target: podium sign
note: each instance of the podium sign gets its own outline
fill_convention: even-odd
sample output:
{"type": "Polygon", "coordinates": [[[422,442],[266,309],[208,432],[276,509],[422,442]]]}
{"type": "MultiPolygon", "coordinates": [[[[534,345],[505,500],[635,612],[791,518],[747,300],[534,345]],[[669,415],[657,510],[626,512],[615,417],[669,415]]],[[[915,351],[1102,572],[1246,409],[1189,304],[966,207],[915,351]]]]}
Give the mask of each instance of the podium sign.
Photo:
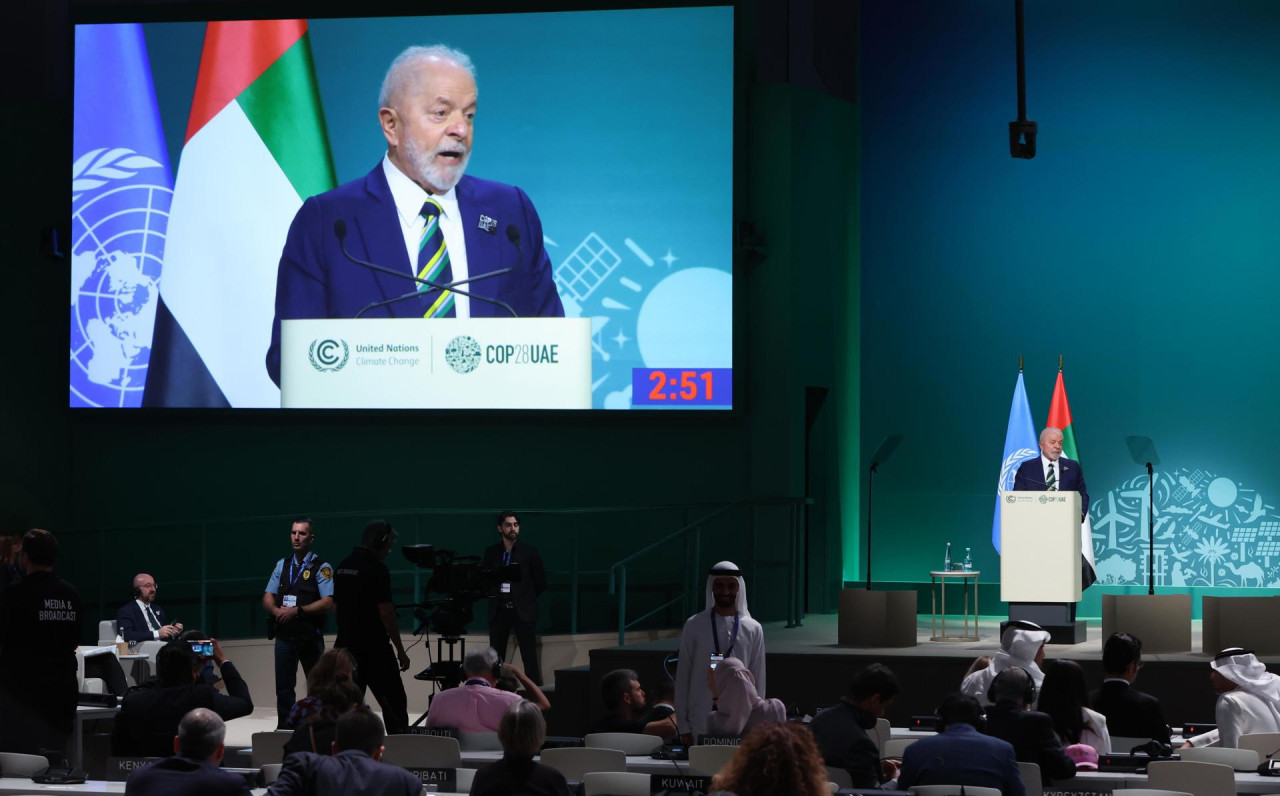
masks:
{"type": "Polygon", "coordinates": [[[283,408],[589,409],[591,405],[591,367],[590,318],[508,318],[446,319],[324,319],[283,321],[281,332],[281,399],[283,408]]]}
{"type": "Polygon", "coordinates": [[[1081,527],[1080,496],[1077,492],[1011,491],[1001,493],[1001,600],[1010,603],[1077,603],[1081,598],[1081,527]]]}

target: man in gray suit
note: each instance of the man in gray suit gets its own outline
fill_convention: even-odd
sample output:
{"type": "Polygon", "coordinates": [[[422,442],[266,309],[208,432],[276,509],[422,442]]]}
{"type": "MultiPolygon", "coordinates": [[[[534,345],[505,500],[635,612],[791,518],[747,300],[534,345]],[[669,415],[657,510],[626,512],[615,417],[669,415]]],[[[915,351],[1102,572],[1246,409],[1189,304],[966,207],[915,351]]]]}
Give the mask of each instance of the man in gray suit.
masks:
{"type": "Polygon", "coordinates": [[[268,796],[418,796],[422,788],[421,781],[406,770],[380,762],[383,751],[384,730],[381,720],[366,708],[361,705],[342,715],[337,722],[332,758],[302,751],[288,756],[278,779],[268,791],[268,796]]]}

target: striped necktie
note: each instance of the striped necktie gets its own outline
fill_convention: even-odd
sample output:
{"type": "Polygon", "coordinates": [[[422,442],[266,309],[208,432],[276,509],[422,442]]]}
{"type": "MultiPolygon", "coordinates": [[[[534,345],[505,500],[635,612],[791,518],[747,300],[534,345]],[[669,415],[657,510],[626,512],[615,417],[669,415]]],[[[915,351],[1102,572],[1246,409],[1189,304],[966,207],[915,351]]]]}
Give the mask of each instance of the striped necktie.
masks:
{"type": "Polygon", "coordinates": [[[1048,467],[1046,479],[1046,487],[1047,491],[1057,491],[1057,484],[1055,474],[1054,463],[1050,462],[1048,467]]]}
{"type": "MultiPolygon", "coordinates": [[[[446,284],[453,281],[449,255],[441,226],[442,208],[438,200],[429,195],[420,213],[426,221],[419,243],[417,268],[418,278],[439,284],[446,284]]],[[[454,294],[445,289],[424,312],[424,318],[455,317],[454,294]]],[[[420,292],[430,293],[437,289],[420,283],[418,287],[420,292]]]]}

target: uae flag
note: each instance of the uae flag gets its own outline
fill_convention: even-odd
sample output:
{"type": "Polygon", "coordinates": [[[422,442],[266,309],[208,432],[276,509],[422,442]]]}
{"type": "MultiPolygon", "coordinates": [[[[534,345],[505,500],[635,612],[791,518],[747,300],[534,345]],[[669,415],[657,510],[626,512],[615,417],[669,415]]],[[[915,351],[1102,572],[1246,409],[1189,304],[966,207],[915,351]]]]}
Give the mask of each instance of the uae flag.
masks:
{"type": "Polygon", "coordinates": [[[335,178],[305,19],[208,23],[186,135],[175,182],[150,371],[143,403],[150,406],[280,407],[279,390],[266,373],[265,356],[270,341],[278,262],[291,221],[305,199],[335,186],[335,178]]]}
{"type": "MultiPolygon", "coordinates": [[[[1047,426],[1060,429],[1063,436],[1063,445],[1062,456],[1080,463],[1080,458],[1075,440],[1072,418],[1065,388],[1063,373],[1060,368],[1053,392],[1048,418],[1047,426]]],[[[1081,531],[1081,543],[1082,553],[1090,568],[1096,569],[1092,540],[1091,520],[1087,515],[1083,521],[1081,531]]]]}

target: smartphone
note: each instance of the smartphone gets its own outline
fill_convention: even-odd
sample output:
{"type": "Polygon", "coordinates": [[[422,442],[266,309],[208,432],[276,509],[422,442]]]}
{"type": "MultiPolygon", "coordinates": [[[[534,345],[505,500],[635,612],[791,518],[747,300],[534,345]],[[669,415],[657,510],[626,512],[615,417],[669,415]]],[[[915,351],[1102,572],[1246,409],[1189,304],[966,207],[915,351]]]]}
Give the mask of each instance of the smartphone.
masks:
{"type": "Polygon", "coordinates": [[[725,656],[719,653],[710,653],[710,667],[712,670],[716,669],[719,662],[723,660],[725,656]]]}
{"type": "Polygon", "coordinates": [[[210,639],[194,640],[189,641],[192,651],[196,654],[204,658],[212,658],[214,654],[213,649],[213,641],[210,639]]]}

